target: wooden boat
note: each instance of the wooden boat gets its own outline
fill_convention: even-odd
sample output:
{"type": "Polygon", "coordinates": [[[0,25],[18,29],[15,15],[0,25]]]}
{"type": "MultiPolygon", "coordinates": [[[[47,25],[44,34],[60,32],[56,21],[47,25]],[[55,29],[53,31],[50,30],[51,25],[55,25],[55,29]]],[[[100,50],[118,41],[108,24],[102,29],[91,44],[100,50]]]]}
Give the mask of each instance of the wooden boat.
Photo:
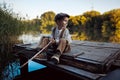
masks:
{"type": "MultiPolygon", "coordinates": [[[[99,42],[80,41],[75,40],[71,45],[71,49],[72,49],[70,52],[65,54],[60,57],[60,64],[56,65],[52,63],[49,59],[54,53],[55,52],[51,50],[53,49],[49,49],[47,53],[48,55],[48,61],[41,61],[38,59],[34,59],[34,61],[44,65],[48,66],[48,68],[55,70],[53,71],[58,71],[63,74],[68,75],[70,76],[66,78],[68,80],[103,80],[101,79],[104,75],[105,76],[110,72],[118,68],[120,68],[120,44],[111,43],[99,42]]],[[[17,52],[17,54],[21,60],[21,64],[25,63],[25,62],[38,52],[38,50],[36,50],[36,45],[38,44],[16,44],[14,47],[15,52],[17,52]]],[[[22,74],[28,73],[27,72],[27,66],[26,66],[22,69],[21,70],[22,74]]],[[[59,76],[59,73],[54,73],[58,76],[59,76]]],[[[62,76],[65,80],[65,78],[67,76],[62,76]]],[[[51,77],[50,75],[49,77],[51,77]]]]}

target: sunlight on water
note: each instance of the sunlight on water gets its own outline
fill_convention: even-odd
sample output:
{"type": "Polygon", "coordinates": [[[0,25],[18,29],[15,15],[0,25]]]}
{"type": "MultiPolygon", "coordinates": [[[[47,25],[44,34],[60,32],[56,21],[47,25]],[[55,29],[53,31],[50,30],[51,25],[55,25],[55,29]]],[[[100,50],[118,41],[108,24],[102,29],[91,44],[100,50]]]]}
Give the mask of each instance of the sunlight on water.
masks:
{"type": "Polygon", "coordinates": [[[19,40],[23,41],[24,45],[25,44],[38,43],[40,42],[38,41],[40,41],[42,36],[50,36],[47,34],[42,34],[36,35],[28,34],[24,34],[20,36],[19,39],[19,40]]]}
{"type": "Polygon", "coordinates": [[[34,36],[30,34],[24,34],[20,36],[19,39],[20,40],[22,40],[24,44],[35,43],[39,42],[39,41],[41,37],[41,35],[35,36],[34,36]]]}

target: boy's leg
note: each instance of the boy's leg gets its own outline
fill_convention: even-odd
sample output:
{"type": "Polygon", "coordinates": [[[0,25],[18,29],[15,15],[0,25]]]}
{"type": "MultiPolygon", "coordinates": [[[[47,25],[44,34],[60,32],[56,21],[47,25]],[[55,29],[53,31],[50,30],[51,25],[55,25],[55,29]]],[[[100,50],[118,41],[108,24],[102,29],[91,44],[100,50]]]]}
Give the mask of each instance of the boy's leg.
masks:
{"type": "MultiPolygon", "coordinates": [[[[40,50],[41,49],[45,47],[49,42],[49,38],[45,37],[44,36],[41,40],[40,44],[39,45],[40,50]]],[[[45,50],[36,57],[37,58],[39,58],[41,60],[47,60],[47,55],[45,51],[48,49],[45,50]]]]}
{"type": "Polygon", "coordinates": [[[56,64],[60,63],[59,62],[59,59],[60,57],[63,53],[65,49],[67,44],[67,40],[63,39],[59,39],[61,40],[59,41],[56,53],[51,57],[52,61],[56,64]]]}
{"type": "Polygon", "coordinates": [[[49,38],[45,37],[44,36],[40,43],[39,46],[40,44],[40,48],[44,48],[49,42],[49,38]]]}
{"type": "Polygon", "coordinates": [[[61,51],[60,52],[62,55],[65,49],[67,44],[67,40],[62,38],[62,40],[61,38],[58,44],[57,51],[61,51]]]}

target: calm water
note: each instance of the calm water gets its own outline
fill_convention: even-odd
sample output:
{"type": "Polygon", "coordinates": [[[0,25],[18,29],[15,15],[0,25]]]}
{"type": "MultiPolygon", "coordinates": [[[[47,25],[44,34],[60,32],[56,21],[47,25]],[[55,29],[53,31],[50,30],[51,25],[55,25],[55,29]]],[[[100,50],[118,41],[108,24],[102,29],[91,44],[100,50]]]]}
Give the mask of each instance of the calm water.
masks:
{"type": "Polygon", "coordinates": [[[40,40],[42,36],[48,36],[48,34],[38,34],[34,35],[30,34],[24,34],[20,36],[19,39],[19,40],[23,41],[24,44],[34,43],[38,43],[40,40]]]}
{"type": "Polygon", "coordinates": [[[20,75],[19,65],[19,61],[17,59],[15,62],[7,64],[9,65],[5,67],[5,69],[2,74],[3,74],[2,77],[3,75],[3,79],[1,80],[13,80],[13,79],[16,75],[20,75]]]}
{"type": "MultiPolygon", "coordinates": [[[[3,77],[2,75],[3,79],[1,80],[12,80],[16,77],[14,76],[20,75],[20,68],[19,70],[20,66],[20,63],[18,58],[16,61],[8,64],[3,72],[2,71],[3,77]]],[[[25,34],[27,35],[24,34],[18,38],[20,39],[18,40],[22,40],[24,44],[34,43],[38,43],[41,38],[41,36],[44,36],[42,35],[34,35],[34,36],[30,34],[25,34]]],[[[28,66],[28,71],[30,72],[41,69],[47,67],[41,64],[39,64],[33,61],[29,61],[28,66]]]]}
{"type": "MultiPolygon", "coordinates": [[[[15,61],[17,62],[10,63],[5,69],[3,73],[4,78],[2,79],[5,80],[12,80],[16,77],[14,76],[20,75],[20,68],[19,70],[20,66],[19,61],[15,61]]],[[[33,61],[29,61],[28,66],[28,71],[30,72],[44,68],[45,68],[47,67],[41,64],[39,64],[33,61]]]]}

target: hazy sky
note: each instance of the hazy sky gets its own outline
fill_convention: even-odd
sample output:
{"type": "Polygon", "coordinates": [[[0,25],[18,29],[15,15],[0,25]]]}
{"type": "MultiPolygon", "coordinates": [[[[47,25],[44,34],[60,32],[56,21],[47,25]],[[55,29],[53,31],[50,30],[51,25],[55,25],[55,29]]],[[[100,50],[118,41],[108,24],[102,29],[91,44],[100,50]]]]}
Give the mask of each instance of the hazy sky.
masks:
{"type": "Polygon", "coordinates": [[[0,0],[0,3],[6,2],[7,3],[12,7],[14,12],[17,13],[23,17],[24,15],[24,18],[27,13],[29,17],[28,17],[29,19],[36,18],[36,16],[39,16],[45,12],[50,11],[52,11],[56,13],[62,12],[67,13],[70,15],[80,15],[87,11],[93,10],[92,9],[101,12],[99,13],[103,13],[105,12],[113,9],[120,8],[120,0],[0,0]]]}

